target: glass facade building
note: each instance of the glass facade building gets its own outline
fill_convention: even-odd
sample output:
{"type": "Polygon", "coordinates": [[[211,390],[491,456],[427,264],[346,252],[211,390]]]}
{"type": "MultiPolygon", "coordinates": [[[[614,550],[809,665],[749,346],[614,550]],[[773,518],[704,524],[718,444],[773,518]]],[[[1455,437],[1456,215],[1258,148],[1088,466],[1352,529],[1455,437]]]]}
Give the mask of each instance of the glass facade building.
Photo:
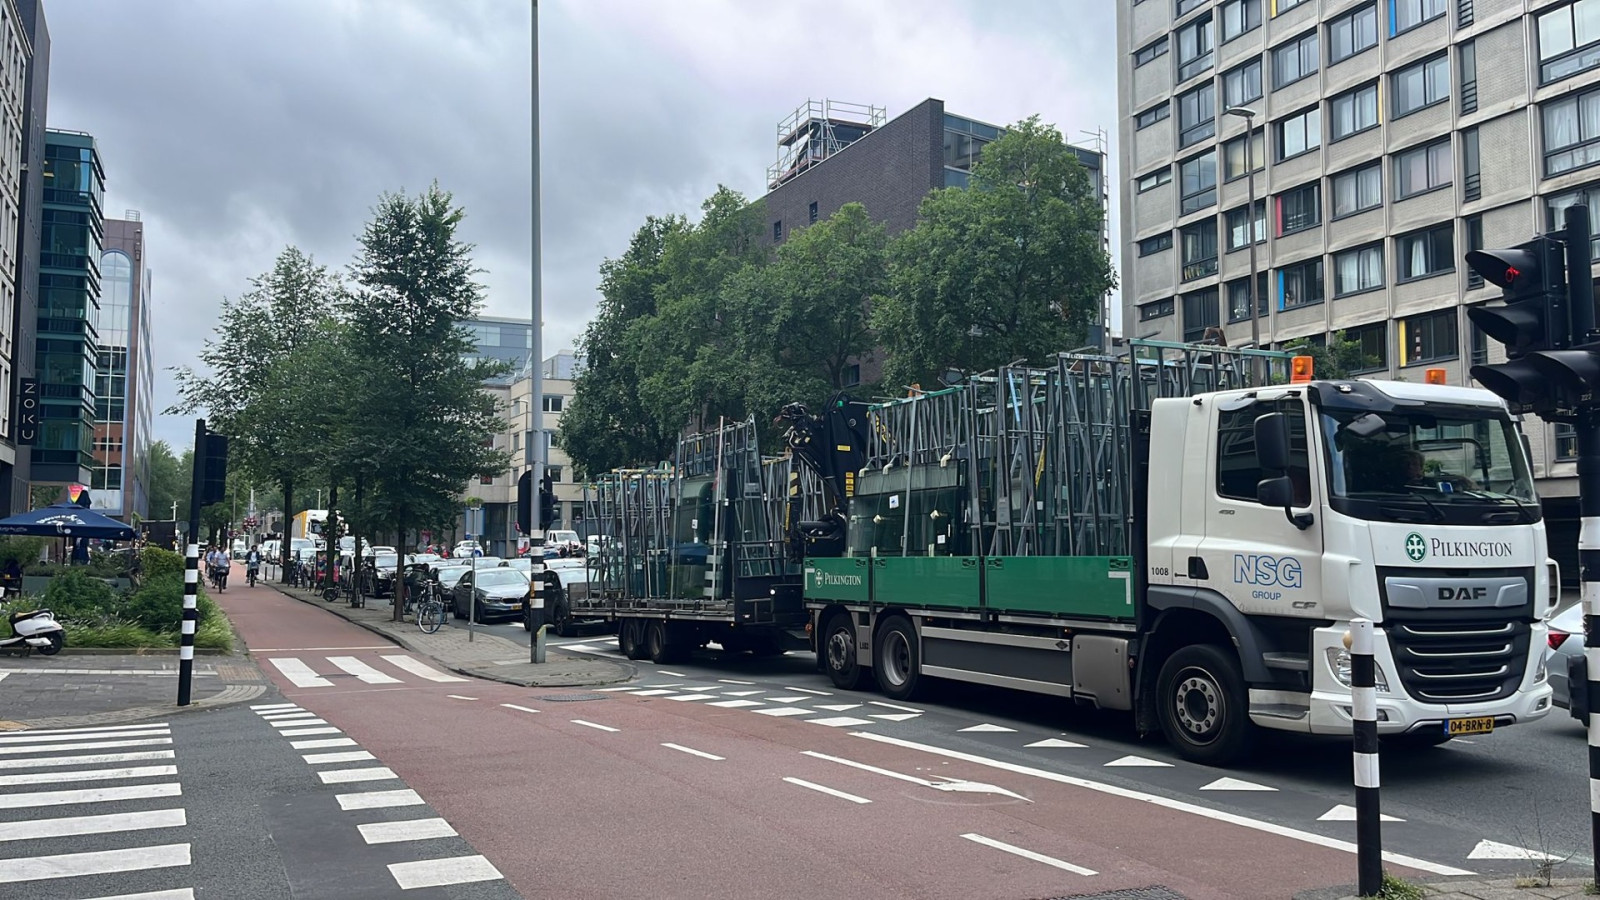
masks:
{"type": "Polygon", "coordinates": [[[508,386],[528,363],[532,349],[532,332],[530,320],[499,317],[480,317],[462,323],[469,331],[477,349],[474,359],[491,359],[506,363],[509,368],[503,375],[488,379],[488,383],[508,386]]]}
{"type": "Polygon", "coordinates": [[[88,483],[93,465],[96,374],[99,345],[104,176],[94,137],[85,133],[47,130],[44,153],[39,289],[35,360],[40,399],[39,430],[31,454],[33,483],[88,483]]]}
{"type": "Polygon", "coordinates": [[[96,366],[93,471],[90,483],[92,507],[109,515],[128,518],[148,516],[148,478],[152,382],[150,358],[149,274],[145,267],[142,224],[131,211],[128,219],[105,221],[105,245],[100,266],[102,285],[96,366]]]}

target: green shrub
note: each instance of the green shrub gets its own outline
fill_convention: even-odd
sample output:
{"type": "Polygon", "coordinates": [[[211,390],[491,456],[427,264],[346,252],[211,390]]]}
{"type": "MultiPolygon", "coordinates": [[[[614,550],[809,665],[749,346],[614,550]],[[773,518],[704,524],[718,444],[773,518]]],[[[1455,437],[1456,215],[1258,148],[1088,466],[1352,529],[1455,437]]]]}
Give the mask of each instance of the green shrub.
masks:
{"type": "Polygon", "coordinates": [[[177,634],[160,633],[112,615],[93,622],[78,620],[65,623],[67,646],[109,648],[168,648],[177,646],[177,634]]]}
{"type": "Polygon", "coordinates": [[[69,567],[51,579],[42,599],[44,605],[63,618],[90,620],[101,619],[116,612],[116,592],[104,581],[91,576],[80,567],[69,567]]]}
{"type": "Polygon", "coordinates": [[[227,650],[231,651],[233,642],[233,633],[231,627],[225,618],[218,617],[207,621],[197,627],[194,643],[196,647],[205,648],[227,650]]]}
{"type": "Polygon", "coordinates": [[[140,552],[140,560],[144,578],[152,580],[163,575],[176,574],[181,580],[185,567],[185,557],[181,554],[154,546],[146,546],[140,552]]]}
{"type": "MultiPolygon", "coordinates": [[[[122,616],[147,628],[159,631],[177,630],[183,617],[184,584],[181,574],[170,573],[146,579],[143,585],[125,600],[119,611],[122,616]]],[[[208,613],[216,608],[212,605],[209,611],[204,604],[197,603],[199,621],[204,622],[208,617],[208,613]]]]}
{"type": "Polygon", "coordinates": [[[22,567],[26,567],[38,560],[45,543],[44,538],[17,536],[0,537],[0,570],[4,569],[10,562],[15,561],[22,567]]]}

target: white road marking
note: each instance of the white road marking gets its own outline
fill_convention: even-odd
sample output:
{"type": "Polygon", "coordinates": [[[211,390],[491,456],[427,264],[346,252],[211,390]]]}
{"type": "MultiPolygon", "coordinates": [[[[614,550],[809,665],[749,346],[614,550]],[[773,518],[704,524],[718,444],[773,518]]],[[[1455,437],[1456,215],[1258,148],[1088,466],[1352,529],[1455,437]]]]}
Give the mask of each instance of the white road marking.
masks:
{"type": "Polygon", "coordinates": [[[307,737],[316,735],[333,734],[341,734],[340,728],[328,726],[329,727],[317,727],[294,729],[287,730],[280,732],[280,735],[290,737],[307,737]]]}
{"type": "Polygon", "coordinates": [[[700,757],[715,761],[722,761],[726,758],[716,755],[684,746],[675,743],[663,742],[662,746],[700,757]]]}
{"type": "Polygon", "coordinates": [[[665,698],[677,701],[689,701],[710,699],[714,699],[717,695],[707,694],[689,693],[691,694],[681,694],[665,698]]]}
{"type": "MultiPolygon", "coordinates": [[[[1354,843],[1157,795],[1039,769],[873,733],[855,732],[850,736],[964,761],[1134,800],[1308,843],[1352,853],[1357,849],[1354,843]]],[[[1382,857],[1389,862],[1438,875],[1453,876],[1473,876],[1473,872],[1396,853],[1384,852],[1382,857]]]]}
{"type": "Polygon", "coordinates": [[[866,804],[872,802],[868,799],[794,777],[783,777],[783,781],[859,804],[866,804]]]}
{"type": "Polygon", "coordinates": [[[398,777],[392,770],[387,767],[376,767],[330,770],[322,770],[317,773],[324,784],[334,784],[394,779],[398,777]]]}
{"type": "Polygon", "coordinates": [[[401,679],[396,678],[380,671],[353,656],[335,656],[327,658],[328,662],[365,683],[376,684],[395,684],[402,683],[401,679]]]}
{"type": "Polygon", "coordinates": [[[454,836],[458,834],[444,818],[422,819],[372,823],[358,825],[358,830],[367,844],[380,844],[454,836]]]}
{"type": "Polygon", "coordinates": [[[116,801],[177,796],[181,796],[181,785],[177,783],[160,783],[141,785],[64,790],[58,791],[0,794],[0,809],[116,801]]]}
{"type": "Polygon", "coordinates": [[[0,842],[143,830],[185,826],[186,812],[181,808],[128,813],[28,820],[17,822],[0,823],[0,842]]]}
{"type": "Polygon", "coordinates": [[[416,805],[425,803],[413,789],[398,790],[365,792],[335,795],[340,807],[344,811],[367,809],[387,808],[416,805]]]}
{"type": "Polygon", "coordinates": [[[497,880],[504,876],[482,855],[468,856],[390,864],[388,868],[402,890],[497,880]]]}
{"type": "Polygon", "coordinates": [[[388,650],[393,648],[393,644],[380,645],[345,647],[305,647],[252,649],[248,652],[255,653],[280,652],[318,652],[364,650],[388,650]]]}
{"type": "Polygon", "coordinates": [[[831,727],[846,727],[875,724],[869,720],[845,716],[805,720],[810,724],[816,724],[831,727]]]}
{"type": "Polygon", "coordinates": [[[1542,852],[1488,840],[1481,840],[1468,855],[1467,859],[1509,859],[1535,861],[1551,861],[1559,858],[1542,852]]]}
{"type": "Polygon", "coordinates": [[[747,685],[754,685],[755,682],[746,681],[731,679],[718,679],[719,682],[730,684],[747,685]]]}
{"type": "Polygon", "coordinates": [[[1200,790],[1207,791],[1234,791],[1257,792],[1278,792],[1276,788],[1229,777],[1223,777],[1201,787],[1200,790]]]}
{"type": "Polygon", "coordinates": [[[1173,767],[1173,764],[1134,755],[1128,755],[1112,761],[1105,763],[1103,767],[1173,767]]]}
{"type": "Polygon", "coordinates": [[[619,731],[620,729],[583,720],[570,720],[572,723],[577,724],[595,729],[614,733],[619,731]]]}
{"type": "Polygon", "coordinates": [[[319,675],[300,659],[292,658],[269,658],[269,662],[281,672],[294,686],[303,688],[320,687],[330,687],[334,683],[319,675]]]}
{"type": "Polygon", "coordinates": [[[183,866],[191,865],[191,844],[184,843],[124,849],[9,859],[0,860],[0,883],[7,883],[183,866]]]}
{"type": "Polygon", "coordinates": [[[957,730],[960,732],[1009,733],[1014,733],[1015,729],[987,723],[984,723],[957,730]]]}
{"type": "Polygon", "coordinates": [[[813,711],[801,708],[787,707],[755,709],[751,711],[760,714],[778,717],[800,715],[810,715],[813,711]]]}
{"type": "Polygon", "coordinates": [[[269,723],[302,721],[317,718],[318,714],[308,711],[295,711],[286,713],[263,715],[261,718],[269,723]]]}
{"type": "Polygon", "coordinates": [[[309,764],[336,763],[375,760],[374,756],[369,752],[362,750],[360,751],[350,751],[303,755],[303,760],[309,764]]]}
{"type": "Polygon", "coordinates": [[[761,707],[763,705],[752,700],[741,699],[736,699],[710,703],[706,705],[714,707],[735,708],[761,707]]]}
{"type": "Polygon", "coordinates": [[[168,723],[140,723],[140,724],[116,726],[88,726],[72,728],[54,729],[28,729],[24,734],[35,735],[45,734],[54,735],[61,735],[88,732],[94,733],[109,732],[120,732],[156,728],[169,728],[168,723]]]}
{"type": "Polygon", "coordinates": [[[337,738],[304,740],[291,742],[291,748],[295,750],[304,750],[356,746],[357,741],[347,738],[337,738]]]}
{"type": "Polygon", "coordinates": [[[381,658],[401,669],[428,680],[436,682],[464,682],[470,679],[439,671],[409,656],[403,655],[383,655],[381,658]]]}
{"type": "Polygon", "coordinates": [[[830,705],[820,705],[816,707],[818,709],[839,712],[843,712],[862,707],[861,704],[834,704],[830,705]]]}
{"type": "Polygon", "coordinates": [[[174,741],[169,737],[118,740],[98,741],[79,744],[36,744],[32,745],[0,747],[0,755],[13,755],[25,753],[108,749],[139,746],[171,745],[174,741]]]}
{"type": "Polygon", "coordinates": [[[881,701],[868,701],[870,704],[886,708],[895,709],[904,712],[919,713],[924,713],[925,710],[909,707],[881,701]]]}
{"type": "Polygon", "coordinates": [[[938,790],[950,792],[981,793],[993,793],[1031,802],[1029,798],[997,786],[960,779],[948,779],[941,781],[935,781],[905,774],[814,751],[801,751],[806,755],[938,790]]]}
{"type": "Polygon", "coordinates": [[[501,706],[507,708],[528,713],[538,714],[538,710],[510,703],[502,703],[501,706]]]}
{"type": "Polygon", "coordinates": [[[965,839],[1028,859],[1084,876],[1094,876],[1098,874],[1096,871],[1076,865],[973,833],[961,835],[965,839]]]}
{"type": "Polygon", "coordinates": [[[274,727],[279,729],[316,726],[329,724],[321,718],[311,718],[309,719],[295,719],[284,721],[275,721],[271,723],[274,727]]]}
{"type": "Polygon", "coordinates": [[[273,704],[261,704],[253,705],[249,708],[258,712],[262,711],[275,710],[294,709],[298,708],[297,704],[291,703],[275,703],[273,704]]]}
{"type": "Polygon", "coordinates": [[[0,787],[35,784],[46,784],[81,781],[115,780],[136,778],[176,776],[178,768],[174,765],[159,765],[155,766],[130,767],[64,772],[47,772],[0,776],[0,787]]]}
{"type": "Polygon", "coordinates": [[[684,673],[683,673],[661,669],[657,669],[658,674],[667,675],[673,677],[690,677],[684,673]]]}
{"type": "Polygon", "coordinates": [[[96,754],[74,756],[33,758],[0,760],[0,770],[10,769],[56,767],[83,765],[100,765],[127,762],[171,759],[175,757],[174,751],[141,751],[124,753],[96,754]]]}
{"type": "MultiPolygon", "coordinates": [[[[52,668],[0,669],[0,677],[12,675],[71,676],[93,675],[100,676],[110,675],[125,676],[176,677],[179,673],[178,669],[104,668],[52,668]]],[[[198,667],[191,673],[195,677],[216,677],[216,672],[208,667],[204,669],[198,667]]]]}
{"type": "MultiPolygon", "coordinates": [[[[1323,815],[1318,817],[1318,821],[1355,821],[1357,816],[1355,808],[1349,805],[1336,805],[1323,815]]],[[[1403,819],[1380,813],[1380,821],[1397,822],[1403,822],[1403,819]]]]}
{"type": "Polygon", "coordinates": [[[654,689],[652,690],[643,690],[634,692],[636,696],[661,696],[672,695],[678,692],[673,690],[661,689],[654,689]]]}
{"type": "Polygon", "coordinates": [[[196,900],[192,887],[182,889],[169,890],[93,898],[89,900],[196,900]]]}
{"type": "Polygon", "coordinates": [[[1049,738],[1024,745],[1027,748],[1085,748],[1086,745],[1070,741],[1054,738],[1049,738]]]}
{"type": "Polygon", "coordinates": [[[447,698],[468,701],[475,701],[479,698],[459,695],[447,695],[447,698]]]}
{"type": "Polygon", "coordinates": [[[787,703],[793,703],[809,699],[804,696],[770,696],[762,698],[770,702],[787,703]]]}
{"type": "Polygon", "coordinates": [[[911,713],[900,713],[896,714],[870,714],[870,718],[897,722],[901,722],[919,717],[921,714],[911,713]]]}
{"type": "Polygon", "coordinates": [[[638,688],[629,686],[604,688],[595,689],[599,692],[632,692],[638,690],[638,688]]]}
{"type": "Polygon", "coordinates": [[[746,697],[762,693],[764,692],[760,690],[747,690],[743,691],[722,691],[723,695],[733,697],[746,697]]]}
{"type": "Polygon", "coordinates": [[[785,686],[784,690],[792,691],[821,696],[834,696],[829,692],[821,691],[789,686],[785,686]]]}
{"type": "Polygon", "coordinates": [[[0,736],[0,746],[29,743],[41,743],[67,741],[117,739],[131,737],[141,737],[170,735],[170,729],[165,726],[119,732],[101,731],[66,734],[36,735],[26,732],[21,732],[0,736]]]}

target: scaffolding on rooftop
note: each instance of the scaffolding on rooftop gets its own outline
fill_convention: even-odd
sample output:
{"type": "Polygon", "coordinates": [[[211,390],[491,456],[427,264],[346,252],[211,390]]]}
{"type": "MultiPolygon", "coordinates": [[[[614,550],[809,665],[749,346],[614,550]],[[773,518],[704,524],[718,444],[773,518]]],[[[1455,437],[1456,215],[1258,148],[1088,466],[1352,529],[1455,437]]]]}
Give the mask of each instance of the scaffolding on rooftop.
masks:
{"type": "Polygon", "coordinates": [[[777,125],[778,151],[777,160],[768,170],[768,189],[774,189],[884,124],[886,117],[884,107],[823,99],[808,100],[777,125]]]}

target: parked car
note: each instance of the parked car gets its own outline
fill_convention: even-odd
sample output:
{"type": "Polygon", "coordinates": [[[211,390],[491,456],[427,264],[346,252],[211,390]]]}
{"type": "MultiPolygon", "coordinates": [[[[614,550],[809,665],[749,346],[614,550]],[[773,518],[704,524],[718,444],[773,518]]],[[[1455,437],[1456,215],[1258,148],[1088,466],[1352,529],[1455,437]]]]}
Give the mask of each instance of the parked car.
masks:
{"type": "Polygon", "coordinates": [[[470,567],[455,565],[446,565],[431,570],[430,575],[440,586],[442,590],[448,594],[462,577],[471,571],[470,567]]]}
{"type": "Polygon", "coordinates": [[[1552,701],[1555,706],[1568,709],[1581,721],[1588,721],[1580,715],[1583,710],[1573,708],[1569,673],[1582,678],[1585,672],[1584,661],[1583,602],[1577,602],[1560,611],[1548,621],[1548,650],[1546,660],[1549,682],[1553,691],[1552,701]]]}
{"type": "Polygon", "coordinates": [[[515,569],[497,566],[475,570],[467,569],[451,590],[452,611],[456,618],[466,618],[471,610],[475,621],[484,622],[493,619],[515,618],[523,614],[530,588],[530,578],[515,569]]]}
{"type": "Polygon", "coordinates": [[[376,597],[390,596],[393,592],[395,569],[398,562],[398,556],[392,553],[388,554],[379,553],[367,558],[363,567],[363,582],[366,593],[376,597]]]}
{"type": "Polygon", "coordinates": [[[569,530],[550,530],[545,533],[544,547],[549,548],[558,548],[565,547],[570,551],[581,551],[585,548],[583,542],[575,531],[569,530]]]}

